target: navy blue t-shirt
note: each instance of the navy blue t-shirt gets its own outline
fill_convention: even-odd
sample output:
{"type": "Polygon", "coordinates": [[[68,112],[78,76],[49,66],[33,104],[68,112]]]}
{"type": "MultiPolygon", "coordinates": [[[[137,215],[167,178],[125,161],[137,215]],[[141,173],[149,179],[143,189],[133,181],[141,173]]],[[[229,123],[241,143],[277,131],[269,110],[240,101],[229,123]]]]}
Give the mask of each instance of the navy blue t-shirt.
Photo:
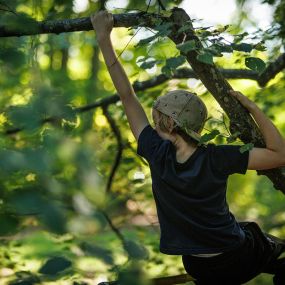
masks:
{"type": "Polygon", "coordinates": [[[247,168],[249,151],[243,153],[239,152],[240,145],[220,145],[210,144],[198,147],[186,162],[180,164],[176,160],[176,150],[171,141],[162,139],[151,126],[147,125],[142,131],[138,140],[137,153],[148,161],[151,173],[153,194],[156,204],[161,233],[160,242],[160,252],[171,255],[181,255],[205,253],[215,253],[232,249],[236,247],[243,241],[245,236],[243,231],[230,211],[226,199],[227,178],[230,174],[237,173],[245,174],[247,168]]]}

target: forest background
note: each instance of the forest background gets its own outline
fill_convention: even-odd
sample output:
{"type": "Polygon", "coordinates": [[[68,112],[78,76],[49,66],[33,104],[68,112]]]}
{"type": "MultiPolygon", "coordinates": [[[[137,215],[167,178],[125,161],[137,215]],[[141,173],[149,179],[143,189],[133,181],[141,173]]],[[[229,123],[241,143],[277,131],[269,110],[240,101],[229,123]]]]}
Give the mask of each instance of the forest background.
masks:
{"type": "MultiPolygon", "coordinates": [[[[207,103],[209,118],[202,133],[204,142],[243,144],[245,149],[264,144],[245,110],[235,101],[222,96],[229,86],[226,82],[255,101],[285,136],[285,89],[284,72],[285,0],[188,1],[82,0],[67,1],[63,0],[0,1],[0,185],[0,284],[97,284],[103,281],[119,279],[122,284],[148,284],[148,279],[186,274],[179,256],[169,256],[159,253],[159,227],[151,187],[151,180],[147,163],[136,154],[136,142],[129,128],[124,111],[107,72],[89,18],[90,14],[103,9],[111,11],[116,19],[112,39],[119,58],[122,63],[151,122],[150,108],[154,99],[168,91],[178,88],[194,91],[207,103]],[[173,7],[182,7],[191,18],[181,22],[173,14],[173,7]]],[[[245,175],[233,175],[229,177],[227,198],[231,210],[240,221],[251,220],[258,222],[264,231],[285,238],[285,215],[284,211],[285,171],[280,169],[269,173],[250,171],[245,175]]],[[[271,276],[263,274],[247,284],[270,284],[271,276]]]]}

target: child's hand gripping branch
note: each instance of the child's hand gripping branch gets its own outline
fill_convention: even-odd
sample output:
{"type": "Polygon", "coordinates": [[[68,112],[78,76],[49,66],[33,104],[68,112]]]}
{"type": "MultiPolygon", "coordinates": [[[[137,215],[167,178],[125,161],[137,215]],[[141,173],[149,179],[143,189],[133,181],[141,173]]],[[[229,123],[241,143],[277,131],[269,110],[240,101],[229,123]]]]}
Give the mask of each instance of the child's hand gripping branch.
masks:
{"type": "Polygon", "coordinates": [[[278,130],[270,120],[259,108],[256,104],[240,92],[231,90],[229,94],[236,98],[251,114],[258,125],[261,132],[265,141],[266,148],[254,148],[250,151],[249,156],[249,160],[248,169],[260,170],[274,168],[278,167],[285,166],[285,141],[278,130]]]}
{"type": "Polygon", "coordinates": [[[149,124],[146,114],[138,100],[131,84],[124,70],[119,61],[113,48],[110,35],[113,27],[113,18],[112,14],[106,11],[100,11],[90,17],[93,26],[97,37],[98,43],[103,55],[106,64],[114,85],[120,97],[122,102],[132,131],[136,139],[138,140],[138,136],[145,126],[149,124]]]}

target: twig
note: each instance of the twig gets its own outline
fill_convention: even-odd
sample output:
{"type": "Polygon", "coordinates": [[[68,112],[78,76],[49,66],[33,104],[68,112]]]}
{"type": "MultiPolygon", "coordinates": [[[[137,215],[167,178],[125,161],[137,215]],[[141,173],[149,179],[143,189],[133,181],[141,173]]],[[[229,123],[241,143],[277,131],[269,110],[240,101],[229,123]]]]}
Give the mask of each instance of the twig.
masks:
{"type": "Polygon", "coordinates": [[[162,3],[161,0],[158,0],[159,8],[160,6],[162,10],[166,10],[166,9],[162,3]]]}
{"type": "Polygon", "coordinates": [[[106,188],[106,193],[109,193],[111,190],[112,183],[117,169],[118,169],[122,156],[123,149],[123,145],[120,131],[111,115],[110,114],[108,110],[108,106],[103,106],[102,109],[103,109],[103,113],[107,119],[108,122],[116,138],[117,142],[117,152],[116,157],[109,176],[106,188]]]}

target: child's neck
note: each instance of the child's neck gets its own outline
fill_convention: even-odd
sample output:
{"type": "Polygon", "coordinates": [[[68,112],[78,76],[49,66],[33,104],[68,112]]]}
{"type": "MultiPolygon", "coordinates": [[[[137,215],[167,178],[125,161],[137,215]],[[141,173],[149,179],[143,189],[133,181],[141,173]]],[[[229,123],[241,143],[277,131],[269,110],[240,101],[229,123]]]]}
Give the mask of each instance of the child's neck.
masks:
{"type": "Polygon", "coordinates": [[[197,146],[193,146],[183,140],[181,136],[177,135],[175,135],[171,140],[176,150],[176,160],[181,163],[182,163],[188,159],[193,153],[197,148],[197,146]]]}

